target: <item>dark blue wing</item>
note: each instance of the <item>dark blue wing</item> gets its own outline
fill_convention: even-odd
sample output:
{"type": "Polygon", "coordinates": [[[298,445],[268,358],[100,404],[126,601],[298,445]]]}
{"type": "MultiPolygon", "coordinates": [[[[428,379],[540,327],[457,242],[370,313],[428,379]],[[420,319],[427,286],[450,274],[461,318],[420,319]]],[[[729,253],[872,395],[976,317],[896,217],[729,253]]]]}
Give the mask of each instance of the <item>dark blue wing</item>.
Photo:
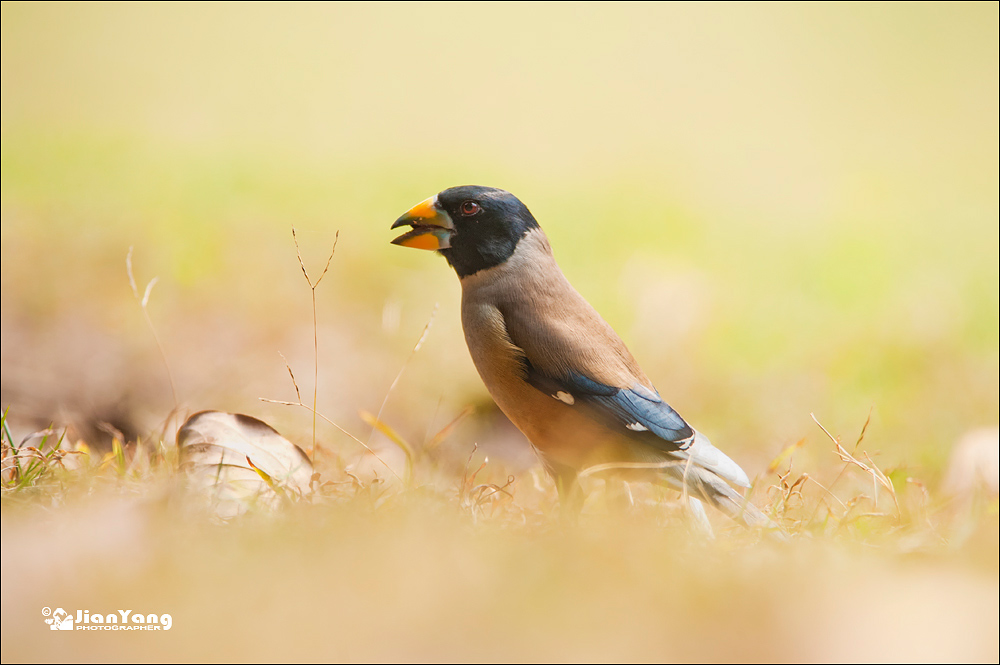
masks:
{"type": "Polygon", "coordinates": [[[654,435],[664,442],[675,444],[672,449],[686,449],[693,440],[694,430],[657,393],[638,384],[628,389],[608,386],[573,371],[566,376],[557,378],[540,372],[524,357],[525,380],[533,387],[567,404],[580,407],[596,418],[639,435],[647,433],[654,435]]]}

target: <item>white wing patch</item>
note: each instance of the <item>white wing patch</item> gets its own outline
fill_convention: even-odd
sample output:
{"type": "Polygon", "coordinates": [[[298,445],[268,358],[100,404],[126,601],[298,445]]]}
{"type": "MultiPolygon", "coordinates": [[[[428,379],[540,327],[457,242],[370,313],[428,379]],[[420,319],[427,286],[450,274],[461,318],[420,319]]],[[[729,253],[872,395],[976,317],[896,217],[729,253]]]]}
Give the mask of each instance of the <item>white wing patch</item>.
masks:
{"type": "Polygon", "coordinates": [[[644,426],[638,422],[634,422],[627,425],[627,429],[638,432],[648,431],[648,428],[644,426]]]}
{"type": "Polygon", "coordinates": [[[555,395],[551,395],[556,399],[568,405],[574,405],[575,401],[574,397],[570,393],[563,391],[558,391],[555,395]]]}

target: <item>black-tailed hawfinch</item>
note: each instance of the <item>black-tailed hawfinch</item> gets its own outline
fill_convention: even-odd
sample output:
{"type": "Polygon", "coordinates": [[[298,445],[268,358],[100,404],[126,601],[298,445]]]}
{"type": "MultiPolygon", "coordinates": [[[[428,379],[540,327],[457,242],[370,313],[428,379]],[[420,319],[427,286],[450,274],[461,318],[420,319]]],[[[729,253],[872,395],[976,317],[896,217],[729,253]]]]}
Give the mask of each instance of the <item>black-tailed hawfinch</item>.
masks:
{"type": "MultiPolygon", "coordinates": [[[[449,188],[411,208],[391,226],[413,228],[391,242],[402,246],[438,251],[456,271],[462,286],[462,323],[470,354],[488,390],[502,410],[530,441],[556,483],[563,507],[574,511],[582,505],[583,493],[577,478],[581,472],[613,472],[627,479],[637,477],[658,482],[704,500],[745,525],[765,525],[771,521],[727,484],[750,487],[746,473],[684,420],[661,397],[614,330],[569,283],[557,265],[545,234],[524,203],[506,191],[477,185],[449,188]]],[[[703,519],[702,507],[695,499],[691,504],[703,519]]]]}

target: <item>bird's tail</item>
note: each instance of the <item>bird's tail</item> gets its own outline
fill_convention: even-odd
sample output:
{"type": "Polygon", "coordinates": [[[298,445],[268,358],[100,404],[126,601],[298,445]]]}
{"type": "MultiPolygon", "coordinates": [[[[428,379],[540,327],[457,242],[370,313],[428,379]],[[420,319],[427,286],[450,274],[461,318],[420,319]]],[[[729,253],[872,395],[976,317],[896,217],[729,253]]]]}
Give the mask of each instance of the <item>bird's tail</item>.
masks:
{"type": "Polygon", "coordinates": [[[748,527],[777,528],[776,524],[745,497],[739,494],[724,481],[713,474],[699,470],[695,474],[689,473],[686,482],[686,486],[691,494],[708,502],[734,520],[748,527]]]}
{"type": "Polygon", "coordinates": [[[691,497],[707,502],[737,522],[749,528],[761,528],[780,531],[780,527],[746,498],[738,493],[721,478],[711,471],[691,464],[677,464],[668,468],[665,478],[668,485],[687,494],[691,497]]]}

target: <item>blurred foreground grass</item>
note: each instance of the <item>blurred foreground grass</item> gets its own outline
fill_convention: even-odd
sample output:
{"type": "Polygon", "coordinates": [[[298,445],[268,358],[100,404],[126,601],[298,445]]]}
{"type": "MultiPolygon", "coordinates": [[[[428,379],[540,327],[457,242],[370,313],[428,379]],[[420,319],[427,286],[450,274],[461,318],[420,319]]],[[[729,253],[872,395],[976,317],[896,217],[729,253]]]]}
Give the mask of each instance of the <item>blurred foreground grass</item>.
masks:
{"type": "MultiPolygon", "coordinates": [[[[963,435],[1000,421],[1000,244],[998,237],[998,21],[996,3],[895,5],[278,5],[60,4],[3,2],[0,149],[0,391],[13,443],[51,424],[68,448],[87,443],[93,460],[72,471],[45,460],[35,480],[3,480],[3,659],[364,659],[997,660],[997,521],[995,504],[955,498],[947,467],[963,435]],[[523,199],[545,228],[567,277],[619,332],[667,400],[758,480],[754,501],[774,508],[796,536],[788,546],[760,543],[719,523],[720,539],[705,544],[684,531],[669,497],[637,491],[641,506],[615,518],[597,485],[579,530],[556,524],[554,495],[523,440],[495,409],[469,361],[459,323],[457,281],[439,258],[390,246],[388,226],[404,209],[445,187],[467,182],[504,187],[523,199]],[[411,486],[354,485],[345,470],[372,472],[355,441],[321,423],[317,440],[326,488],[313,503],[219,527],[175,499],[172,465],[144,466],[172,445],[173,410],[221,409],[258,415],[305,448],[312,444],[309,413],[258,399],[295,399],[281,351],[307,396],[313,392],[312,312],[289,232],[295,225],[309,271],[319,272],[338,229],[341,235],[330,273],[319,290],[319,410],[363,440],[401,366],[407,367],[381,418],[423,455],[411,486]],[[133,608],[175,614],[170,634],[50,636],[38,611],[56,603],[82,608],[133,608]],[[862,447],[895,485],[899,512],[856,466],[846,472],[810,412],[851,448],[871,413],[862,447]],[[124,273],[130,246],[140,289],[157,276],[148,307],[172,370],[179,406],[124,273]],[[473,450],[472,470],[490,458],[477,483],[514,484],[479,510],[471,508],[461,480],[473,450]],[[783,502],[780,476],[812,476],[783,502]],[[421,353],[406,358],[439,303],[421,353]],[[122,456],[100,465],[117,438],[122,456]],[[444,438],[436,434],[471,407],[444,438]],[[800,442],[773,470],[769,463],[800,442]]],[[[399,464],[399,447],[377,432],[371,445],[399,464]]]]}
{"type": "MultiPolygon", "coordinates": [[[[3,658],[8,662],[48,660],[159,661],[229,660],[658,661],[991,661],[998,657],[997,499],[977,492],[947,501],[905,481],[896,492],[873,492],[872,477],[852,465],[835,464],[758,483],[756,497],[792,535],[790,542],[776,542],[717,521],[718,537],[709,541],[686,529],[677,502],[637,485],[634,506],[615,508],[596,486],[578,526],[554,521],[554,491],[529,473],[502,483],[488,464],[449,476],[436,464],[417,465],[411,485],[360,481],[322,463],[317,492],[274,513],[255,509],[224,525],[210,518],[200,497],[188,495],[174,470],[170,448],[119,446],[104,456],[88,452],[60,454],[50,440],[36,449],[4,447],[3,562],[3,658]],[[172,615],[171,630],[157,633],[52,633],[41,614],[43,606],[105,614],[121,610],[172,615]]],[[[794,466],[792,452],[780,461],[783,471],[794,466]]]]}

